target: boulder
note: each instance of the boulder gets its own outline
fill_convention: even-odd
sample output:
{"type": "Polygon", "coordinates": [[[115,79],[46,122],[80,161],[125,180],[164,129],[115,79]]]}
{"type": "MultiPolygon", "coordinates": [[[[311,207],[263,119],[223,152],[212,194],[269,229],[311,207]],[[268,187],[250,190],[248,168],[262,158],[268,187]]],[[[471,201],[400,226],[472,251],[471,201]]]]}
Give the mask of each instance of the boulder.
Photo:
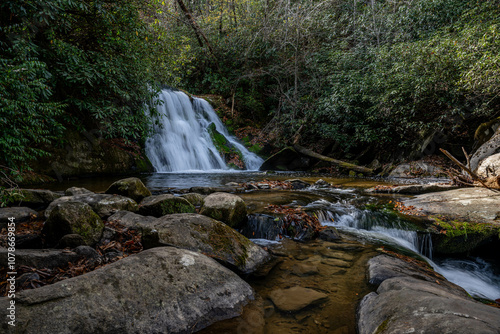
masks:
{"type": "Polygon", "coordinates": [[[480,162],[476,171],[476,174],[481,177],[486,178],[495,177],[500,176],[500,153],[497,153],[486,158],[480,162]]]}
{"type": "Polygon", "coordinates": [[[85,188],[73,187],[71,187],[65,190],[65,196],[69,196],[82,195],[86,194],[89,195],[89,194],[93,194],[93,192],[85,188]]]}
{"type": "Polygon", "coordinates": [[[278,289],[271,292],[269,296],[272,301],[279,310],[286,312],[296,312],[301,310],[309,306],[321,303],[327,299],[328,295],[325,294],[312,289],[296,286],[291,288],[285,289],[278,289]]]}
{"type": "Polygon", "coordinates": [[[273,155],[266,160],[264,162],[259,169],[260,171],[273,170],[291,171],[296,170],[304,170],[308,169],[311,164],[312,159],[299,153],[291,147],[287,147],[273,155]]]}
{"type": "Polygon", "coordinates": [[[65,202],[78,202],[85,203],[91,206],[92,210],[104,219],[110,216],[114,213],[120,210],[137,211],[137,203],[130,198],[118,195],[102,194],[81,194],[83,195],[67,196],[61,197],[51,203],[45,211],[46,218],[48,218],[54,207],[59,204],[65,202]]]}
{"type": "Polygon", "coordinates": [[[64,202],[57,205],[52,209],[49,217],[43,227],[42,233],[45,237],[46,241],[49,245],[55,245],[64,235],[71,234],[79,234],[87,245],[92,245],[98,242],[102,234],[104,225],[100,218],[92,209],[88,204],[79,202],[64,202]]]}
{"type": "Polygon", "coordinates": [[[341,239],[341,237],[339,233],[335,227],[330,226],[319,232],[319,237],[321,240],[330,241],[335,241],[341,239]]]}
{"type": "Polygon", "coordinates": [[[376,292],[372,292],[363,298],[357,312],[357,326],[360,334],[385,333],[455,333],[459,334],[478,333],[497,333],[500,326],[500,309],[495,308],[478,302],[469,297],[463,289],[428,271],[424,272],[421,267],[386,255],[380,255],[369,261],[369,277],[371,282],[380,284],[376,292]]]}
{"type": "Polygon", "coordinates": [[[145,216],[149,216],[160,217],[168,214],[181,213],[194,213],[195,209],[193,205],[188,201],[184,198],[176,196],[169,194],[161,194],[163,195],[151,196],[147,197],[142,200],[139,207],[138,213],[145,216]]]}
{"type": "Polygon", "coordinates": [[[247,274],[256,270],[270,259],[269,254],[264,250],[225,224],[205,216],[194,214],[174,214],[164,216],[154,221],[152,226],[145,227],[143,223],[142,233],[143,247],[148,248],[168,245],[200,252],[217,260],[226,266],[237,271],[237,272],[247,274]]]}
{"type": "Polygon", "coordinates": [[[141,235],[142,244],[146,246],[147,245],[152,245],[151,247],[158,245],[158,232],[155,228],[156,217],[148,216],[144,216],[130,212],[126,211],[119,211],[107,219],[111,222],[116,222],[124,226],[124,227],[138,231],[141,235]]]}
{"type": "Polygon", "coordinates": [[[180,196],[183,198],[184,198],[189,201],[192,205],[196,207],[200,207],[203,206],[205,196],[202,195],[198,193],[193,193],[187,193],[180,196]]]}
{"type": "Polygon", "coordinates": [[[283,181],[291,183],[293,191],[294,190],[296,190],[305,189],[311,186],[308,182],[298,179],[291,179],[283,181]]]}
{"type": "Polygon", "coordinates": [[[398,178],[425,177],[438,177],[445,176],[443,169],[438,166],[433,165],[423,161],[416,161],[409,163],[403,163],[399,165],[394,169],[390,172],[389,177],[398,178]]]}
{"type": "MultiPolygon", "coordinates": [[[[46,268],[53,268],[66,266],[70,262],[75,263],[80,257],[77,253],[69,251],[56,249],[16,249],[16,266],[19,266],[23,265],[39,269],[46,268]]],[[[0,267],[7,267],[8,262],[7,249],[5,248],[0,248],[0,267]]]]}
{"type": "MultiPolygon", "coordinates": [[[[1,331],[5,333],[14,332],[43,334],[97,333],[149,334],[158,333],[189,333],[197,331],[217,321],[237,316],[248,301],[253,298],[252,288],[234,273],[204,255],[190,251],[168,247],[163,247],[145,251],[125,258],[89,273],[36,289],[16,293],[16,327],[9,326],[6,320],[0,323],[1,331]]],[[[5,297],[0,299],[1,317],[5,319],[10,299],[5,297]]]]}
{"type": "Polygon", "coordinates": [[[34,189],[17,189],[19,190],[14,190],[14,194],[11,201],[7,205],[14,206],[25,206],[31,208],[35,210],[42,210],[48,207],[50,203],[57,199],[63,196],[48,190],[34,189]]]}
{"type": "Polygon", "coordinates": [[[124,196],[132,199],[139,203],[144,198],[152,195],[150,191],[146,187],[140,179],[135,177],[123,179],[115,182],[104,192],[107,194],[115,194],[124,196]]]}
{"type": "Polygon", "coordinates": [[[33,217],[36,217],[37,213],[36,211],[27,207],[7,207],[3,208],[0,208],[0,230],[5,227],[6,227],[9,221],[9,218],[13,217],[15,223],[20,223],[28,221],[33,217]]]}
{"type": "Polygon", "coordinates": [[[261,214],[252,214],[248,216],[248,220],[244,227],[242,228],[241,233],[245,236],[249,238],[263,239],[272,240],[276,240],[280,234],[285,235],[287,234],[283,226],[283,221],[280,219],[269,215],[261,214]]]}
{"type": "Polygon", "coordinates": [[[496,129],[495,134],[487,141],[476,150],[470,159],[470,169],[475,172],[476,172],[481,162],[485,159],[500,152],[500,127],[496,129]]]}
{"type": "Polygon", "coordinates": [[[200,211],[200,214],[208,216],[212,218],[223,222],[232,227],[238,227],[247,221],[247,211],[245,203],[240,197],[232,194],[220,192],[222,193],[214,193],[206,197],[203,206],[200,211]]]}
{"type": "Polygon", "coordinates": [[[68,248],[72,249],[77,247],[79,246],[86,245],[87,243],[81,235],[77,234],[66,234],[60,239],[58,243],[55,247],[61,249],[68,248]]]}

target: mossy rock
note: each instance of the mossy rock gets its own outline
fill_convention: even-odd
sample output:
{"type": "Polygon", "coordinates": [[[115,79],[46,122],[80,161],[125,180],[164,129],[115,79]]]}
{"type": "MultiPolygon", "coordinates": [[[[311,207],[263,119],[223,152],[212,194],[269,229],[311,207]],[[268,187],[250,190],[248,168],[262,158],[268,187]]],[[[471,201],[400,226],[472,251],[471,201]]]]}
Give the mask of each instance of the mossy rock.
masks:
{"type": "Polygon", "coordinates": [[[189,193],[181,195],[181,197],[186,199],[187,200],[193,205],[197,207],[199,207],[203,206],[205,196],[202,195],[198,193],[189,193]]]}
{"type": "Polygon", "coordinates": [[[100,218],[92,209],[88,204],[79,202],[65,202],[57,205],[53,208],[48,219],[45,223],[42,231],[49,245],[55,245],[64,235],[73,234],[79,234],[87,245],[92,245],[96,243],[100,240],[104,226],[104,225],[100,218]]]}
{"type": "Polygon", "coordinates": [[[204,204],[200,211],[200,214],[204,215],[223,222],[232,227],[238,227],[243,225],[247,220],[247,210],[245,202],[238,196],[227,193],[218,192],[208,195],[205,199],[204,204]]]}
{"type": "Polygon", "coordinates": [[[63,196],[48,190],[34,189],[9,189],[12,193],[8,206],[25,206],[36,210],[43,209],[47,208],[51,202],[63,196]]]}
{"type": "Polygon", "coordinates": [[[476,248],[489,242],[493,242],[496,239],[500,238],[500,227],[491,225],[486,223],[480,223],[466,222],[454,220],[447,221],[437,217],[431,217],[434,221],[433,228],[439,232],[432,235],[433,247],[433,251],[437,254],[461,254],[469,252],[476,248]]]}
{"type": "Polygon", "coordinates": [[[162,195],[154,196],[150,196],[143,199],[140,205],[138,213],[145,216],[161,217],[168,214],[181,213],[195,213],[195,207],[189,201],[184,198],[176,196],[169,194],[164,194],[162,195]]]}
{"type": "Polygon", "coordinates": [[[135,177],[130,178],[122,179],[115,182],[106,190],[105,194],[116,194],[125,196],[131,198],[137,202],[139,202],[144,198],[152,195],[150,191],[146,187],[140,179],[135,177]]]}

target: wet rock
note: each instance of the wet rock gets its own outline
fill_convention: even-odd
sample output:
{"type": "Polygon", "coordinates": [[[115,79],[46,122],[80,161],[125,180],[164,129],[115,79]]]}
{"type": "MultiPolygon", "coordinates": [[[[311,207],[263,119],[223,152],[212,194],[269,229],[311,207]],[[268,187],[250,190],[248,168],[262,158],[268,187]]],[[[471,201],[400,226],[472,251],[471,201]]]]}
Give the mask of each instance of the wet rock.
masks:
{"type": "Polygon", "coordinates": [[[287,312],[296,312],[301,310],[309,306],[317,304],[324,301],[329,297],[325,294],[312,289],[296,286],[291,288],[285,289],[278,289],[271,292],[269,296],[277,308],[282,311],[287,312]]]}
{"type": "Polygon", "coordinates": [[[120,210],[137,211],[137,203],[130,198],[118,195],[102,194],[81,194],[83,195],[67,196],[61,197],[51,203],[45,211],[45,217],[48,218],[54,207],[59,204],[65,202],[76,202],[85,203],[91,206],[92,210],[104,219],[110,216],[114,213],[120,210]]]}
{"type": "Polygon", "coordinates": [[[30,221],[31,217],[37,217],[37,212],[31,208],[25,207],[5,207],[0,209],[0,229],[7,227],[8,221],[9,223],[9,218],[13,217],[15,223],[20,223],[30,221]]]}
{"type": "Polygon", "coordinates": [[[213,193],[205,198],[203,207],[201,208],[200,213],[201,214],[223,222],[232,227],[242,226],[247,220],[247,211],[245,203],[239,196],[227,193],[213,193]]]}
{"type": "Polygon", "coordinates": [[[164,195],[150,196],[145,198],[141,201],[138,213],[142,215],[147,216],[160,217],[168,214],[181,213],[195,213],[195,208],[189,201],[184,198],[176,196],[169,194],[162,194],[164,195]]]}
{"type": "MultiPolygon", "coordinates": [[[[48,249],[16,249],[16,266],[25,265],[25,266],[34,267],[38,269],[45,268],[53,268],[66,266],[70,262],[75,262],[80,258],[78,254],[74,252],[64,250],[48,249]]],[[[7,267],[7,249],[4,248],[0,248],[0,267],[4,266],[7,267]]]]}
{"type": "Polygon", "coordinates": [[[376,333],[409,333],[418,331],[424,333],[497,333],[500,326],[500,310],[478,302],[469,297],[463,289],[441,278],[430,270],[424,270],[417,265],[384,255],[380,255],[369,261],[369,273],[370,281],[379,285],[377,292],[373,292],[365,296],[361,302],[357,314],[357,321],[360,334],[376,333]]]}
{"type": "MultiPolygon", "coordinates": [[[[185,250],[168,247],[163,247],[142,252],[128,257],[86,274],[33,290],[26,290],[16,294],[16,328],[22,328],[24,333],[122,333],[126,334],[181,333],[195,332],[217,321],[237,316],[249,299],[253,299],[253,292],[251,287],[234,273],[204,255],[185,250]]],[[[0,301],[0,307],[5,314],[10,299],[3,297],[0,301]]],[[[4,320],[0,325],[3,331],[7,331],[8,325],[4,320]]]]}
{"type": "Polygon", "coordinates": [[[140,179],[135,177],[123,179],[115,182],[104,192],[107,194],[115,194],[124,196],[132,199],[139,203],[144,198],[152,195],[150,191],[146,187],[140,179]]]}
{"type": "Polygon", "coordinates": [[[93,192],[85,188],[75,187],[71,187],[65,190],[65,196],[69,196],[84,195],[88,195],[93,194],[93,192]]]}
{"type": "Polygon", "coordinates": [[[257,188],[260,189],[270,189],[270,185],[267,183],[256,183],[257,188]]]}
{"type": "Polygon", "coordinates": [[[341,237],[339,233],[335,227],[328,227],[325,229],[320,231],[319,234],[319,238],[322,240],[329,241],[333,241],[341,239],[341,237]]]}
{"type": "Polygon", "coordinates": [[[298,179],[292,179],[284,181],[287,182],[291,183],[293,191],[294,190],[298,190],[307,188],[311,186],[310,184],[302,180],[298,179]]]}
{"type": "Polygon", "coordinates": [[[436,192],[445,191],[459,188],[458,186],[442,183],[431,183],[429,184],[419,184],[409,185],[390,187],[377,187],[371,188],[366,190],[366,192],[371,193],[392,193],[412,195],[422,194],[436,192]]]}
{"type": "Polygon", "coordinates": [[[143,229],[143,233],[148,233],[142,235],[144,248],[150,248],[165,245],[169,245],[200,252],[214,258],[228,267],[242,273],[250,273],[256,270],[270,259],[270,255],[264,250],[225,224],[205,216],[194,214],[172,214],[160,218],[156,220],[150,230],[143,229]]]}
{"type": "Polygon", "coordinates": [[[101,237],[104,225],[100,218],[92,209],[88,204],[79,202],[64,202],[54,206],[47,221],[45,222],[42,233],[45,237],[46,241],[49,245],[55,245],[64,235],[71,234],[77,234],[81,236],[87,245],[92,245],[97,243],[101,237]]]}
{"type": "Polygon", "coordinates": [[[241,231],[243,235],[249,238],[263,239],[272,240],[276,240],[280,234],[285,234],[282,230],[283,222],[278,218],[269,215],[261,214],[252,214],[248,216],[248,220],[247,222],[241,231]]]}
{"type": "Polygon", "coordinates": [[[189,201],[192,205],[196,207],[200,207],[203,206],[205,196],[202,195],[198,193],[189,193],[181,195],[182,198],[184,198],[189,201]]]}
{"type": "Polygon", "coordinates": [[[486,158],[480,162],[476,171],[476,174],[481,177],[486,178],[495,177],[500,176],[500,153],[497,153],[486,158]]]}
{"type": "Polygon", "coordinates": [[[69,248],[71,249],[75,248],[79,246],[86,245],[86,243],[84,239],[81,235],[77,234],[67,234],[62,237],[59,241],[55,248],[63,249],[65,248],[69,248]]]}
{"type": "Polygon", "coordinates": [[[14,206],[23,206],[31,208],[35,210],[42,210],[48,207],[50,203],[57,199],[63,196],[48,190],[34,189],[19,189],[15,190],[15,194],[12,199],[7,205],[14,206]]]}
{"type": "Polygon", "coordinates": [[[331,184],[327,182],[322,179],[318,179],[320,180],[317,180],[314,184],[316,187],[321,188],[331,187],[331,184]]]}
{"type": "Polygon", "coordinates": [[[423,161],[415,161],[410,163],[405,163],[398,165],[395,169],[390,172],[389,177],[397,178],[422,177],[438,177],[446,175],[442,168],[433,165],[423,161]]]}
{"type": "Polygon", "coordinates": [[[202,194],[203,195],[207,195],[218,192],[226,192],[230,193],[238,191],[238,187],[190,187],[189,192],[202,194]]]}

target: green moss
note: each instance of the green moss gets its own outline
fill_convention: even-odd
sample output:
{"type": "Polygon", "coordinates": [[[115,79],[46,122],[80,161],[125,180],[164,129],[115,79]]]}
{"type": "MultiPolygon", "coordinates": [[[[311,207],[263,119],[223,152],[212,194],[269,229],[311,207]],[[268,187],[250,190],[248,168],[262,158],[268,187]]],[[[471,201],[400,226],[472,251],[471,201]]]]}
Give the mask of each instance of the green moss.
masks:
{"type": "Polygon", "coordinates": [[[433,226],[438,232],[433,239],[434,243],[434,247],[437,252],[448,254],[468,252],[478,246],[489,238],[494,237],[499,233],[500,228],[484,223],[467,222],[455,220],[446,220],[446,218],[434,216],[430,218],[434,220],[433,226]]]}
{"type": "Polygon", "coordinates": [[[390,321],[390,319],[388,318],[382,322],[377,328],[375,332],[375,334],[379,334],[384,332],[387,328],[390,321]]]}
{"type": "Polygon", "coordinates": [[[161,214],[162,215],[178,213],[194,213],[195,209],[193,205],[183,198],[182,201],[175,199],[164,201],[160,204],[161,214]]]}

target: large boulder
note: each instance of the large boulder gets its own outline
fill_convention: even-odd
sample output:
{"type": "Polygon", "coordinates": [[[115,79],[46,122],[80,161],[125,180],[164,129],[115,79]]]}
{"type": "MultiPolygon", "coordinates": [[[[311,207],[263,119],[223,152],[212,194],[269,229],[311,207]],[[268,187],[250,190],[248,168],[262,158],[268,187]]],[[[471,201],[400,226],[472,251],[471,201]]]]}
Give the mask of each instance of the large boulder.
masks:
{"type": "Polygon", "coordinates": [[[25,206],[37,210],[42,210],[48,207],[50,203],[57,199],[63,196],[48,190],[34,189],[19,189],[17,190],[13,190],[13,195],[8,205],[13,206],[25,206]]]}
{"type": "Polygon", "coordinates": [[[477,149],[471,157],[470,160],[470,168],[472,171],[476,171],[483,160],[487,158],[500,152],[500,126],[491,138],[477,149]]]}
{"type": "Polygon", "coordinates": [[[190,193],[192,192],[185,194],[181,195],[181,197],[186,199],[187,200],[193,205],[196,207],[200,207],[203,206],[205,196],[198,193],[190,193]]]}
{"type": "MultiPolygon", "coordinates": [[[[16,327],[10,326],[3,320],[0,325],[1,331],[5,333],[67,334],[80,333],[121,333],[126,334],[147,333],[193,333],[217,321],[237,316],[248,301],[253,298],[253,292],[250,286],[235,274],[211,259],[201,254],[185,250],[168,247],[163,247],[145,251],[128,257],[89,273],[40,288],[16,293],[16,327]]],[[[11,299],[4,297],[0,299],[1,316],[5,320],[8,307],[11,299]]]]}
{"type": "Polygon", "coordinates": [[[14,218],[14,223],[20,223],[28,221],[33,217],[36,217],[37,213],[36,211],[27,207],[8,207],[4,208],[0,208],[0,230],[5,227],[6,227],[9,222],[9,218],[14,218]]]}
{"type": "Polygon", "coordinates": [[[137,203],[133,200],[125,196],[105,194],[95,194],[84,194],[72,196],[67,196],[61,197],[51,203],[45,211],[46,218],[49,218],[50,214],[54,207],[63,202],[78,202],[85,203],[91,206],[92,210],[104,219],[110,216],[114,213],[120,210],[137,211],[137,203]]]}
{"type": "Polygon", "coordinates": [[[247,221],[247,211],[245,203],[239,196],[227,193],[218,192],[209,195],[205,198],[203,207],[202,207],[199,214],[205,215],[225,223],[232,227],[238,227],[247,221]]]}
{"type": "Polygon", "coordinates": [[[91,245],[95,244],[100,240],[104,226],[100,218],[92,209],[88,204],[79,202],[64,202],[56,205],[52,210],[49,217],[43,227],[42,234],[44,234],[46,240],[49,245],[55,245],[64,235],[73,234],[79,234],[87,245],[91,245]]]}
{"type": "Polygon", "coordinates": [[[487,178],[500,176],[500,153],[497,153],[486,158],[480,162],[476,171],[476,174],[480,176],[480,177],[487,178]]]}
{"type": "MultiPolygon", "coordinates": [[[[139,230],[141,228],[143,245],[146,248],[168,245],[200,252],[217,260],[226,266],[240,273],[250,273],[255,271],[270,259],[270,255],[264,250],[225,224],[205,216],[194,214],[173,214],[164,216],[151,223],[146,220],[138,221],[139,230]]],[[[122,217],[122,221],[126,220],[130,221],[134,218],[129,215],[122,217]]]]}
{"type": "Polygon", "coordinates": [[[146,187],[140,179],[135,177],[123,179],[115,182],[104,192],[107,194],[115,194],[120,195],[131,198],[139,203],[144,198],[152,195],[150,191],[146,187]]]}
{"type": "Polygon", "coordinates": [[[399,262],[395,265],[391,264],[398,259],[381,255],[386,259],[369,262],[370,281],[380,283],[376,292],[372,292],[363,298],[357,312],[357,326],[360,334],[384,333],[455,333],[459,334],[480,333],[497,333],[500,326],[500,309],[495,308],[478,302],[469,297],[464,290],[441,278],[428,276],[422,273],[422,269],[407,262],[399,262]]]}
{"type": "Polygon", "coordinates": [[[181,213],[195,213],[195,208],[189,201],[182,197],[176,196],[169,194],[163,194],[156,196],[150,196],[145,198],[141,201],[138,213],[145,216],[149,216],[160,217],[168,214],[181,213]]]}

